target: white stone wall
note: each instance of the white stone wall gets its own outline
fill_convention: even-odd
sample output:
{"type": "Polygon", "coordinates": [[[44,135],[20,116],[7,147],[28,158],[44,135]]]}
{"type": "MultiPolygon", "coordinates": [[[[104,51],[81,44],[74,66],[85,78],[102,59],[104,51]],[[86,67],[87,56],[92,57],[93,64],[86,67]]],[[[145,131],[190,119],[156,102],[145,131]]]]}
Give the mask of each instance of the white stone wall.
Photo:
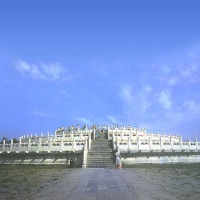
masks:
{"type": "Polygon", "coordinates": [[[200,142],[198,142],[195,138],[195,142],[191,142],[188,137],[188,140],[184,142],[182,141],[182,137],[179,135],[174,135],[158,134],[160,133],[154,134],[148,134],[146,133],[146,129],[141,129],[128,127],[128,128],[123,127],[119,128],[115,127],[116,128],[112,128],[108,129],[108,137],[109,139],[113,139],[113,146],[114,150],[119,150],[122,152],[134,152],[141,151],[148,152],[155,151],[159,152],[164,151],[199,151],[200,149],[200,142]]]}
{"type": "Polygon", "coordinates": [[[184,163],[199,163],[200,161],[200,155],[179,155],[181,156],[174,155],[170,156],[166,156],[162,155],[164,156],[137,156],[128,158],[124,158],[122,157],[121,161],[123,162],[121,163],[127,165],[140,164],[140,163],[145,164],[145,163],[148,164],[148,163],[155,164],[163,164],[184,163]]]}
{"type": "MultiPolygon", "coordinates": [[[[131,153],[131,154],[143,152],[149,153],[154,152],[168,152],[173,155],[173,152],[200,152],[200,143],[196,139],[193,142],[188,139],[187,141],[182,141],[182,137],[179,135],[159,134],[147,133],[146,129],[132,128],[131,126],[125,127],[111,126],[113,127],[105,126],[101,126],[89,128],[85,127],[84,129],[80,129],[77,125],[76,129],[74,126],[66,128],[63,127],[57,130],[52,134],[43,135],[43,133],[34,135],[26,136],[21,136],[19,139],[19,143],[13,144],[13,140],[10,144],[6,144],[5,141],[0,146],[0,153],[36,153],[67,152],[79,152],[84,150],[84,146],[88,148],[91,144],[90,140],[95,138],[95,132],[96,128],[102,130],[107,131],[108,135],[108,139],[113,141],[113,149],[118,150],[122,153],[131,153]],[[87,139],[89,144],[85,146],[85,144],[87,139]]],[[[191,155],[189,156],[160,156],[158,157],[150,155],[152,156],[145,156],[130,158],[122,158],[122,162],[127,163],[162,163],[185,162],[198,162],[200,161],[198,156],[191,155]]],[[[87,152],[85,149],[83,153],[87,152]]],[[[88,157],[85,154],[84,157],[88,157]]]]}

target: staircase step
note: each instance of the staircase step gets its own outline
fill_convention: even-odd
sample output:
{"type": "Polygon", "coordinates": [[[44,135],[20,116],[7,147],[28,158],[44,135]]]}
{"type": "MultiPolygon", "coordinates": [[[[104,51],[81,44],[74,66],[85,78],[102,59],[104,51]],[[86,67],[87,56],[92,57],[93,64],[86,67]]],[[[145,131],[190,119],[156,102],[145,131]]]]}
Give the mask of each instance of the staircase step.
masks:
{"type": "Polygon", "coordinates": [[[103,164],[98,165],[94,165],[90,164],[92,165],[87,165],[87,168],[115,168],[115,165],[101,165],[103,164]]]}
{"type": "Polygon", "coordinates": [[[87,167],[90,168],[108,168],[112,167],[111,168],[115,167],[113,159],[113,155],[112,150],[110,147],[110,141],[106,140],[94,140],[96,141],[91,141],[91,145],[90,149],[88,153],[87,162],[87,167]]]}
{"type": "Polygon", "coordinates": [[[113,160],[103,160],[105,161],[99,160],[95,160],[91,161],[93,160],[89,160],[88,159],[87,164],[113,164],[114,163],[113,160]]]}
{"type": "Polygon", "coordinates": [[[112,152],[112,150],[102,150],[104,151],[96,150],[89,150],[88,154],[89,153],[93,153],[96,154],[94,153],[99,154],[111,154],[112,152]]]}
{"type": "Polygon", "coordinates": [[[105,158],[100,158],[96,157],[90,158],[92,157],[88,157],[88,161],[97,161],[95,160],[102,161],[110,161],[112,159],[113,161],[113,159],[109,157],[105,158]]]}

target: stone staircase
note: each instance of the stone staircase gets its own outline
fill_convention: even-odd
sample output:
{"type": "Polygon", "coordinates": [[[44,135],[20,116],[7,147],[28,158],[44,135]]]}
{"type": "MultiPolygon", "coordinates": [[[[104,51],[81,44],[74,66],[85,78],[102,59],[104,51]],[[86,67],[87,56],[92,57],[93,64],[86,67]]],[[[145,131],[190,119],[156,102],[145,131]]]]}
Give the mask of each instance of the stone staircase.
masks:
{"type": "Polygon", "coordinates": [[[113,157],[112,149],[110,146],[110,141],[106,140],[92,140],[91,143],[91,147],[88,153],[87,162],[87,168],[113,168],[115,167],[113,157]]]}

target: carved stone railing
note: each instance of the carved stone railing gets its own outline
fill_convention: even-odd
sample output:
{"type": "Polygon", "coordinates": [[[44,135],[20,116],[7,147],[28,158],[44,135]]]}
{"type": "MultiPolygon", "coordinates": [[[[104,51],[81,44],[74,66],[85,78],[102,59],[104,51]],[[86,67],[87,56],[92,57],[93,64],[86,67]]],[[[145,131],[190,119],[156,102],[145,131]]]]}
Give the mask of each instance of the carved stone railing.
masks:
{"type": "Polygon", "coordinates": [[[185,152],[183,151],[190,152],[200,152],[200,142],[198,142],[196,138],[194,142],[189,141],[189,140],[185,142],[167,141],[161,141],[157,140],[157,141],[149,139],[150,140],[139,140],[141,139],[135,140],[129,140],[131,139],[123,140],[117,139],[113,141],[114,144],[113,149],[117,151],[119,150],[124,153],[128,152],[147,151],[145,152],[155,151],[166,152],[164,151],[175,152],[173,151],[180,152],[185,152]]]}
{"type": "Polygon", "coordinates": [[[52,140],[52,138],[51,138],[47,141],[41,141],[41,138],[39,138],[38,142],[31,142],[30,138],[27,142],[21,142],[21,140],[20,139],[19,143],[13,143],[12,139],[10,143],[8,145],[4,139],[3,144],[0,144],[0,153],[23,153],[23,152],[27,153],[36,152],[36,153],[43,152],[48,152],[48,153],[57,151],[58,152],[74,151],[72,152],[80,151],[78,152],[82,151],[85,144],[85,140],[84,139],[80,140],[76,140],[74,139],[73,141],[69,140],[66,141],[62,139],[60,140],[52,140]]]}
{"type": "Polygon", "coordinates": [[[85,142],[83,150],[83,161],[82,168],[86,168],[87,164],[87,160],[88,150],[88,143],[89,137],[88,140],[86,136],[85,141],[85,142]]]}

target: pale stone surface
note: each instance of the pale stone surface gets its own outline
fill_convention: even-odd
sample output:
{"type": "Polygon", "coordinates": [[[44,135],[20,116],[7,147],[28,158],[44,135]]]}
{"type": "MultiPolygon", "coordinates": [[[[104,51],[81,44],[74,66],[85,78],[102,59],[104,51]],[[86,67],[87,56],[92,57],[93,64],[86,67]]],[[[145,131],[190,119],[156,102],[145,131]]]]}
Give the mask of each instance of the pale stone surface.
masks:
{"type": "Polygon", "coordinates": [[[27,199],[31,200],[36,199],[44,199],[48,200],[61,199],[77,200],[82,199],[98,199],[111,199],[109,200],[124,199],[128,200],[141,199],[147,200],[156,199],[169,199],[194,200],[199,199],[200,195],[199,187],[200,183],[200,164],[187,164],[183,165],[179,164],[169,165],[135,165],[128,169],[128,168],[120,170],[108,168],[98,168],[82,169],[78,168],[72,169],[60,167],[40,166],[6,166],[0,165],[1,176],[0,177],[0,200],[14,199],[19,200],[27,199]]]}
{"type": "MultiPolygon", "coordinates": [[[[174,152],[172,151],[180,152],[184,151],[199,152],[200,150],[200,142],[198,142],[196,138],[193,142],[188,138],[186,142],[182,141],[182,136],[178,135],[169,135],[157,133],[158,134],[147,133],[145,129],[137,128],[133,128],[129,125],[128,127],[118,127],[118,126],[110,128],[107,126],[103,126],[97,130],[95,125],[91,128],[86,129],[85,126],[81,129],[78,127],[70,127],[67,129],[64,127],[57,129],[54,134],[41,135],[21,136],[19,139],[19,143],[13,143],[13,139],[10,144],[7,144],[5,140],[0,145],[0,153],[4,152],[11,153],[18,153],[16,152],[25,153],[23,152],[29,153],[34,152],[38,153],[43,152],[49,152],[54,151],[58,152],[75,151],[82,151],[85,143],[85,139],[91,138],[89,139],[95,140],[97,136],[95,135],[96,131],[105,133],[108,140],[113,140],[113,149],[120,149],[121,152],[126,152],[145,151],[149,152],[152,151],[156,152],[169,151],[174,152]]],[[[102,134],[99,134],[100,139],[102,134]]]]}
{"type": "Polygon", "coordinates": [[[126,169],[119,170],[113,169],[107,169],[99,168],[97,169],[78,169],[74,170],[70,173],[65,175],[60,181],[53,184],[43,189],[38,193],[30,197],[29,200],[42,199],[46,200],[57,199],[75,200],[80,199],[94,200],[98,199],[123,200],[132,200],[143,199],[147,200],[164,199],[168,199],[172,200],[176,198],[169,192],[148,180],[144,177],[132,172],[132,170],[126,169]]]}

